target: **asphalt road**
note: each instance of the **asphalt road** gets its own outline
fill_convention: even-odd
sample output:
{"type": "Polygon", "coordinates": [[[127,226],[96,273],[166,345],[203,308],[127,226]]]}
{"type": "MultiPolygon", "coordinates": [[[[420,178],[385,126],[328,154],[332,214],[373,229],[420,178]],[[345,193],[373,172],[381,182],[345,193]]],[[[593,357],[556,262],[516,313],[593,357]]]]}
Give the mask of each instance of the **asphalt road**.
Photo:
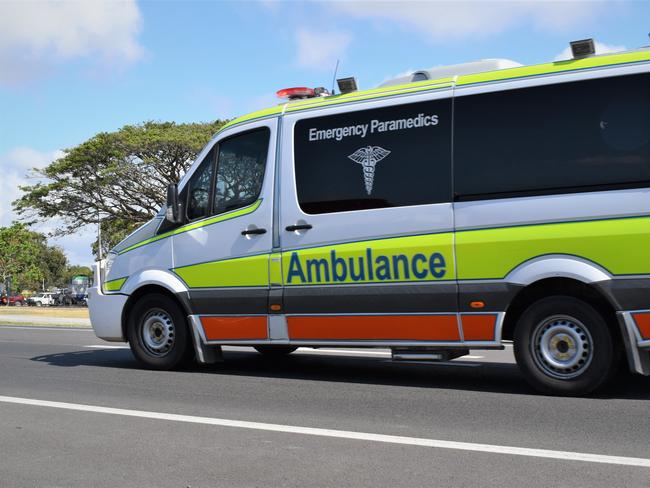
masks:
{"type": "Polygon", "coordinates": [[[228,349],[222,364],[170,372],[143,371],[123,345],[100,342],[91,331],[0,327],[0,487],[162,487],[373,486],[572,487],[650,486],[650,378],[620,376],[611,388],[597,397],[574,399],[546,397],[535,394],[524,382],[513,363],[511,350],[473,353],[474,357],[445,364],[391,363],[381,351],[301,351],[279,361],[266,360],[251,350],[228,349]],[[589,461],[579,460],[585,454],[593,455],[589,461]]]}

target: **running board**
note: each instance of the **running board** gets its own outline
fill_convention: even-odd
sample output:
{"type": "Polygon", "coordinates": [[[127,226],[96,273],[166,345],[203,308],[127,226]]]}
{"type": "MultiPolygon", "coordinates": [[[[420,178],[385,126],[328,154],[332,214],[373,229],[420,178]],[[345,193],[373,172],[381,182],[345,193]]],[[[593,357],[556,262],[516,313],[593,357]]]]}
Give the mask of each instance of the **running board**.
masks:
{"type": "Polygon", "coordinates": [[[391,348],[393,362],[394,361],[420,361],[443,362],[449,361],[462,356],[469,354],[469,349],[426,349],[422,348],[414,349],[391,348]]]}

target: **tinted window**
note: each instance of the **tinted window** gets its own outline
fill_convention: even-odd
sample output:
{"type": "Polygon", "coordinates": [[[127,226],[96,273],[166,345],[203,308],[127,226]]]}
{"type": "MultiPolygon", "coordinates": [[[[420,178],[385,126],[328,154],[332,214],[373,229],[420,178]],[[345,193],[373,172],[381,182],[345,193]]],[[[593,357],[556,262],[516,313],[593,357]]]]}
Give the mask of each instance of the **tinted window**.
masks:
{"type": "Polygon", "coordinates": [[[268,149],[270,130],[263,129],[247,133],[231,138],[220,143],[217,164],[217,177],[215,189],[214,208],[216,213],[227,211],[246,206],[256,201],[261,191],[268,149]]]}
{"type": "Polygon", "coordinates": [[[188,184],[187,219],[192,220],[207,216],[209,212],[210,193],[213,171],[213,152],[211,151],[205,158],[192,176],[188,184]]]}
{"type": "Polygon", "coordinates": [[[650,74],[584,81],[460,97],[455,100],[454,160],[456,191],[461,197],[484,194],[508,196],[517,192],[536,193],[593,190],[607,187],[644,186],[650,182],[650,74]]]}
{"type": "Polygon", "coordinates": [[[447,99],[300,120],[295,127],[295,172],[299,204],[304,212],[314,214],[332,212],[436,203],[450,201],[451,195],[450,155],[451,133],[451,101],[447,99]]]}

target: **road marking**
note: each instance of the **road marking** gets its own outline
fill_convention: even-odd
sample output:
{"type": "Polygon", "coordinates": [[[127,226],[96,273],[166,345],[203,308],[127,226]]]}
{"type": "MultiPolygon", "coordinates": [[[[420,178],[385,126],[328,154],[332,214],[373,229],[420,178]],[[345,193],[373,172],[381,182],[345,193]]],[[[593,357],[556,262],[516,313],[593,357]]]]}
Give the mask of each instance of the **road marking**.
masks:
{"type": "Polygon", "coordinates": [[[113,345],[84,345],[83,347],[87,348],[102,349],[128,349],[131,348],[127,345],[119,345],[121,346],[113,345]]]}
{"type": "Polygon", "coordinates": [[[287,433],[385,443],[457,450],[553,459],[565,461],[576,461],[642,467],[650,468],[650,459],[575,452],[472,443],[358,432],[245,421],[154,412],[50,401],[4,396],[0,396],[0,402],[12,404],[27,405],[76,411],[189,423],[287,433]]]}

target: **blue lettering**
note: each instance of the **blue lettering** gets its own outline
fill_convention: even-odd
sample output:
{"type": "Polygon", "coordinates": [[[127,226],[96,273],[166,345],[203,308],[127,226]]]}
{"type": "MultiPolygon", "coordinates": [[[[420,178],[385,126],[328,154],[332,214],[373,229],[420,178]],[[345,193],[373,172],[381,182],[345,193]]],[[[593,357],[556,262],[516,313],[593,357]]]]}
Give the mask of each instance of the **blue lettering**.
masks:
{"type": "Polygon", "coordinates": [[[402,263],[402,268],[404,275],[403,279],[410,279],[409,266],[409,261],[407,256],[400,254],[392,256],[393,270],[393,276],[395,280],[401,279],[401,276],[399,268],[399,263],[402,263]]]}
{"type": "Polygon", "coordinates": [[[307,275],[309,283],[314,282],[312,272],[313,270],[316,278],[315,282],[319,282],[323,281],[327,282],[330,281],[329,268],[328,261],[325,259],[308,259],[306,263],[307,269],[307,275]],[[321,274],[321,270],[324,272],[321,274]]]}
{"type": "Polygon", "coordinates": [[[297,252],[292,252],[290,260],[289,267],[287,283],[291,283],[293,278],[296,277],[301,281],[299,282],[305,282],[305,278],[299,258],[297,252]]]}
{"type": "Polygon", "coordinates": [[[376,271],[377,279],[382,280],[391,280],[390,266],[390,262],[387,256],[378,256],[375,261],[377,265],[376,271]]]}
{"type": "Polygon", "coordinates": [[[418,253],[413,256],[412,261],[412,270],[415,277],[419,279],[423,279],[427,277],[428,271],[426,267],[418,269],[418,262],[425,263],[428,261],[425,255],[418,253]]]}
{"type": "Polygon", "coordinates": [[[346,261],[342,258],[336,256],[335,250],[331,250],[331,259],[332,275],[333,281],[345,281],[347,277],[347,266],[346,261]],[[339,274],[339,267],[341,271],[339,274]]]}
{"type": "Polygon", "coordinates": [[[432,275],[436,278],[441,278],[445,275],[446,271],[446,265],[444,257],[439,253],[435,253],[430,256],[429,263],[429,267],[432,275]]]}

